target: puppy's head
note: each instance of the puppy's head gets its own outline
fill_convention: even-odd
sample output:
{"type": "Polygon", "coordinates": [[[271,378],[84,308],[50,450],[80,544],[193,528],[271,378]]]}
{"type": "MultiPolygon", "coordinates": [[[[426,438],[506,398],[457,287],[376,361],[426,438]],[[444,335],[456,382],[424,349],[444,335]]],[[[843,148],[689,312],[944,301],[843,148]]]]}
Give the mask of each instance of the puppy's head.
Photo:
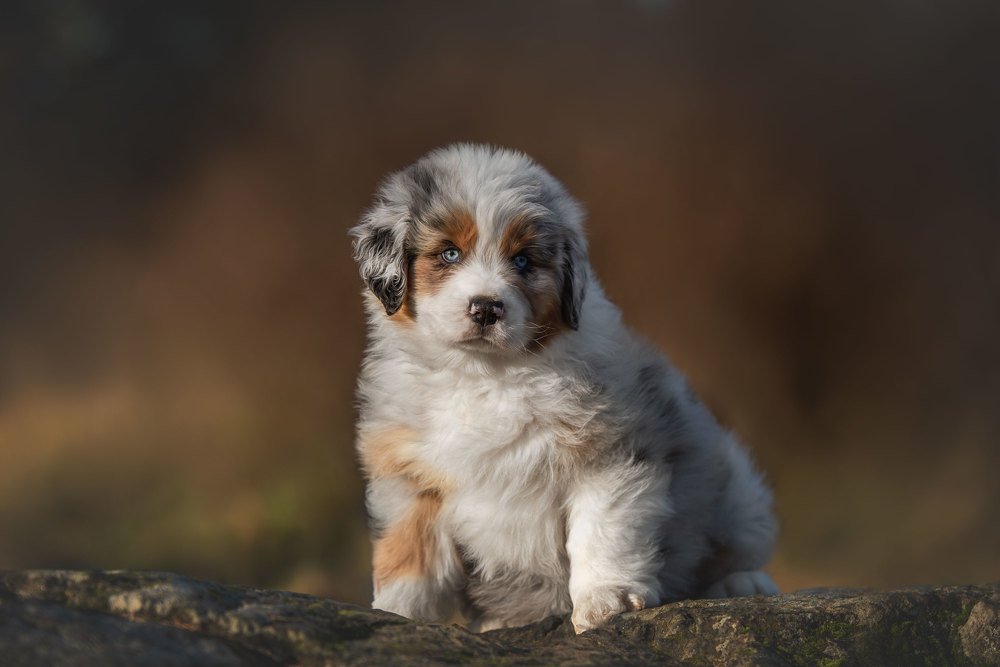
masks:
{"type": "Polygon", "coordinates": [[[552,176],[522,153],[482,146],[461,144],[434,151],[407,168],[388,177],[378,191],[375,202],[352,231],[360,273],[388,319],[406,332],[449,347],[479,353],[531,352],[558,334],[578,328],[585,292],[587,265],[581,208],[552,176]]]}

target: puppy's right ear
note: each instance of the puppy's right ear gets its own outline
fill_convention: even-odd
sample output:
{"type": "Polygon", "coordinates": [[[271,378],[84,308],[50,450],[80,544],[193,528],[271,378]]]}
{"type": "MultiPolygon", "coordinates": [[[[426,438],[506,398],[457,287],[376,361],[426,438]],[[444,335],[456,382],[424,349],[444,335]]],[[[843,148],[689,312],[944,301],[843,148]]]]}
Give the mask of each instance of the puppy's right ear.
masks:
{"type": "Polygon", "coordinates": [[[384,220],[385,216],[380,204],[376,204],[363,218],[361,223],[352,229],[351,233],[354,238],[354,258],[358,262],[360,273],[367,286],[382,303],[387,314],[391,316],[402,307],[405,297],[407,285],[407,261],[402,230],[405,226],[405,221],[384,220]]]}

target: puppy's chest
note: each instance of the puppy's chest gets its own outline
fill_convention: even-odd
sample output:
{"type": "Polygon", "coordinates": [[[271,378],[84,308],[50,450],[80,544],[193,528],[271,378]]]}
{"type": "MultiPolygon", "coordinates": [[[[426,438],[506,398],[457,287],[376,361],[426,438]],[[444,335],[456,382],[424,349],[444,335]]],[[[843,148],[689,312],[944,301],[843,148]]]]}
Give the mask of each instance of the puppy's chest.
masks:
{"type": "Polygon", "coordinates": [[[565,535],[563,505],[573,463],[573,445],[568,439],[565,418],[573,399],[551,384],[546,392],[526,383],[458,383],[452,391],[436,393],[426,405],[428,459],[454,483],[445,500],[444,514],[452,534],[484,576],[490,577],[501,571],[523,571],[559,577],[563,569],[565,535]]]}
{"type": "Polygon", "coordinates": [[[517,573],[540,575],[551,578],[563,578],[566,566],[565,549],[566,534],[564,504],[565,494],[559,483],[536,486],[527,492],[512,493],[498,485],[462,488],[445,502],[444,515],[448,530],[472,569],[481,577],[488,580],[504,574],[517,573]]]}
{"type": "Polygon", "coordinates": [[[541,386],[528,382],[484,378],[429,386],[423,394],[425,398],[421,411],[423,431],[426,435],[425,452],[436,463],[455,472],[461,472],[460,478],[468,478],[483,470],[482,466],[511,467],[513,473],[526,466],[537,465],[562,456],[566,445],[567,413],[572,413],[573,398],[552,384],[541,386]]]}

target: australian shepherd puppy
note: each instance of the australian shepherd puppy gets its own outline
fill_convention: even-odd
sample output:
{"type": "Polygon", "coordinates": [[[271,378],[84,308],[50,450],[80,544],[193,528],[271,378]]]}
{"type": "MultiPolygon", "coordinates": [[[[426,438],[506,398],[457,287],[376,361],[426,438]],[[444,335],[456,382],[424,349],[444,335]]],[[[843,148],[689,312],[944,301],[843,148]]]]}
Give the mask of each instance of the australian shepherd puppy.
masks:
{"type": "Polygon", "coordinates": [[[367,503],[373,530],[374,607],[424,621],[442,621],[461,611],[475,630],[515,626],[570,612],[577,633],[600,625],[618,613],[678,599],[776,593],[772,580],[760,570],[772,551],[776,530],[769,492],[742,446],[715,421],[664,357],[623,325],[618,309],[607,299],[588,262],[581,207],[547,171],[520,152],[464,143],[438,150],[387,178],[351,235],[366,290],[369,339],[359,382],[360,415],[357,446],[367,480],[367,503]]]}

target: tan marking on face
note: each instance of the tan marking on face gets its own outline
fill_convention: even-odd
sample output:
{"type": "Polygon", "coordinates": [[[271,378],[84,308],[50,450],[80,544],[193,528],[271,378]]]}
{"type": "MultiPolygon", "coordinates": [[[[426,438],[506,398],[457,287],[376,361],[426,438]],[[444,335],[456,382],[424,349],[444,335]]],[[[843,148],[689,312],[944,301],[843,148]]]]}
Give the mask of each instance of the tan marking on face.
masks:
{"type": "MultiPolygon", "coordinates": [[[[552,280],[543,287],[535,286],[528,286],[523,290],[529,302],[532,314],[531,321],[534,327],[530,348],[536,351],[542,348],[557,335],[566,331],[567,327],[562,315],[562,299],[556,280],[552,280]]],[[[538,271],[551,271],[547,269],[538,269],[538,271]]]]}
{"type": "Polygon", "coordinates": [[[391,318],[393,320],[404,326],[411,326],[414,322],[413,308],[409,298],[405,298],[401,307],[391,318]]]}
{"type": "Polygon", "coordinates": [[[531,218],[523,217],[518,217],[513,219],[505,226],[499,242],[499,250],[503,257],[510,258],[537,241],[537,230],[534,222],[531,218]]]}
{"type": "Polygon", "coordinates": [[[397,426],[361,436],[359,450],[362,466],[370,478],[402,478],[411,480],[417,489],[443,491],[452,487],[451,481],[444,475],[423,463],[414,455],[412,448],[419,438],[417,431],[409,427],[397,426]]]}
{"type": "Polygon", "coordinates": [[[479,231],[475,219],[470,212],[463,210],[453,210],[444,220],[438,233],[443,239],[448,241],[466,253],[471,253],[477,243],[479,231]]]}
{"type": "Polygon", "coordinates": [[[440,254],[449,247],[456,247],[462,252],[463,260],[473,253],[478,238],[479,230],[474,218],[467,210],[454,210],[443,220],[440,227],[429,231],[419,241],[420,246],[411,264],[410,295],[434,294],[449,276],[457,264],[448,264],[441,259],[440,254]]]}
{"type": "Polygon", "coordinates": [[[373,572],[376,591],[382,586],[400,577],[411,576],[420,576],[428,574],[437,549],[437,538],[435,530],[435,522],[440,511],[442,503],[442,497],[438,491],[424,491],[417,495],[412,506],[405,516],[390,527],[383,537],[375,541],[373,548],[373,572]]]}
{"type": "MultiPolygon", "coordinates": [[[[534,331],[528,348],[536,352],[554,337],[568,329],[562,317],[562,298],[560,293],[559,276],[554,268],[541,263],[528,252],[533,268],[527,276],[515,272],[514,283],[524,295],[529,304],[531,312],[530,320],[534,331]]],[[[499,244],[500,251],[503,257],[510,258],[541,242],[535,221],[530,218],[520,217],[514,219],[504,228],[499,244]]]]}

